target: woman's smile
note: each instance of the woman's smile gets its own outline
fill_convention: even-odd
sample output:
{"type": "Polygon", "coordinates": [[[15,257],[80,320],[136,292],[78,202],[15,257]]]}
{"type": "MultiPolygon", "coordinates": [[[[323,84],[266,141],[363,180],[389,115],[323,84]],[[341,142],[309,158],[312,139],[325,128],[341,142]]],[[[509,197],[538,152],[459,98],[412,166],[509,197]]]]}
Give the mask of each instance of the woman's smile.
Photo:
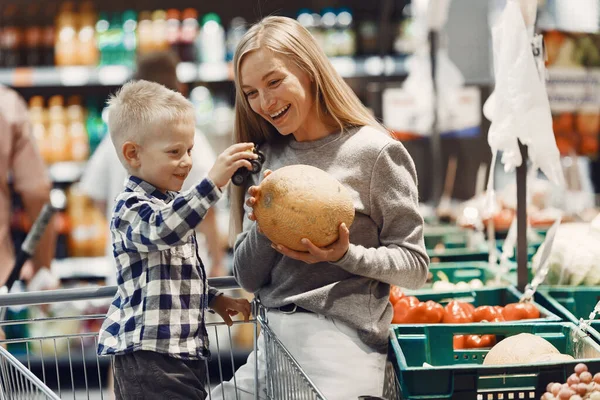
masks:
{"type": "Polygon", "coordinates": [[[285,106],[274,113],[270,115],[271,119],[276,123],[280,123],[284,117],[288,114],[289,109],[291,108],[291,104],[287,104],[289,105],[285,106]]]}

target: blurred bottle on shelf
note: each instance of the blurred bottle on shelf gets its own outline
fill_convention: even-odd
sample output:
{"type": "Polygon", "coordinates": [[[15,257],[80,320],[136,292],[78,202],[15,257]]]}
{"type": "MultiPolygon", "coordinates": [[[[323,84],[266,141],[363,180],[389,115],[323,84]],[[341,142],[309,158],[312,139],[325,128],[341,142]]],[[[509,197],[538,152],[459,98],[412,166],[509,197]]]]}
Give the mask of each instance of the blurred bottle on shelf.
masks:
{"type": "Polygon", "coordinates": [[[23,32],[22,21],[19,9],[15,3],[9,3],[4,6],[0,19],[0,65],[4,67],[13,68],[21,65],[21,54],[23,43],[23,32]]]}
{"type": "Polygon", "coordinates": [[[179,42],[178,54],[181,61],[186,62],[195,62],[197,59],[196,49],[194,43],[199,32],[198,15],[197,11],[192,8],[186,8],[182,14],[182,21],[179,42]]]}
{"type": "Polygon", "coordinates": [[[100,65],[123,65],[132,68],[135,64],[136,51],[138,46],[137,28],[137,13],[132,10],[125,10],[123,13],[113,12],[112,13],[100,12],[98,20],[96,24],[96,41],[99,52],[100,65]]]}
{"type": "Polygon", "coordinates": [[[84,1],[80,7],[79,22],[77,33],[78,57],[77,64],[82,65],[93,66],[98,64],[98,51],[95,34],[95,28],[98,17],[91,1],[84,1]]]}
{"type": "Polygon", "coordinates": [[[234,56],[235,50],[239,42],[247,30],[247,23],[245,19],[239,16],[235,17],[231,20],[229,29],[227,33],[227,40],[226,44],[227,50],[227,61],[232,61],[234,56]]]}
{"type": "Polygon", "coordinates": [[[336,40],[337,36],[336,21],[336,15],[332,8],[324,8],[321,13],[320,23],[324,36],[323,49],[325,53],[328,57],[332,57],[337,55],[337,45],[336,40]]]}
{"type": "Polygon", "coordinates": [[[197,45],[199,57],[199,61],[205,63],[218,63],[226,61],[226,53],[225,32],[219,16],[215,13],[208,13],[203,16],[202,21],[202,25],[197,40],[197,45]]]}
{"type": "Polygon", "coordinates": [[[104,217],[99,209],[93,206],[91,200],[80,191],[77,184],[73,184],[68,188],[67,203],[67,214],[71,229],[67,240],[69,253],[70,257],[98,257],[104,255],[108,225],[104,217]]]}
{"type": "Polygon", "coordinates": [[[98,106],[100,99],[93,97],[87,97],[84,106],[82,96],[78,95],[71,95],[64,106],[64,97],[57,95],[51,97],[48,101],[48,107],[44,108],[44,99],[40,96],[34,96],[29,99],[29,115],[32,126],[32,131],[39,149],[45,161],[48,165],[58,162],[70,161],[81,162],[86,161],[107,133],[107,127],[98,106]]]}
{"type": "Polygon", "coordinates": [[[51,149],[50,158],[51,163],[66,161],[69,161],[70,155],[70,141],[67,131],[66,118],[64,106],[64,98],[60,95],[54,95],[48,101],[48,135],[51,149]]]}
{"type": "Polygon", "coordinates": [[[133,10],[125,10],[122,17],[123,21],[122,52],[122,64],[132,68],[135,66],[138,41],[137,38],[137,12],[133,10]]]}
{"type": "Polygon", "coordinates": [[[42,42],[41,61],[41,65],[48,66],[55,65],[55,53],[56,31],[54,20],[57,8],[57,4],[53,2],[48,3],[43,3],[43,14],[41,23],[42,25],[42,42]]]}
{"type": "Polygon", "coordinates": [[[212,94],[206,86],[198,85],[190,91],[190,100],[194,106],[195,112],[195,120],[198,127],[204,131],[208,131],[212,121],[214,108],[214,103],[212,94]]]}
{"type": "Polygon", "coordinates": [[[418,47],[420,46],[419,39],[415,34],[415,25],[413,21],[412,12],[410,5],[406,5],[402,11],[402,16],[397,24],[396,29],[397,33],[393,42],[393,52],[402,55],[409,55],[415,52],[418,47]]]}
{"type": "Polygon", "coordinates": [[[340,8],[336,16],[335,34],[333,39],[338,56],[346,56],[351,57],[356,55],[356,34],[354,29],[353,16],[349,8],[340,8]]]}
{"type": "Polygon", "coordinates": [[[298,14],[297,21],[308,30],[315,39],[321,48],[324,49],[325,47],[325,36],[321,27],[321,18],[320,14],[313,12],[308,9],[301,9],[298,14]]]}
{"type": "Polygon", "coordinates": [[[101,113],[98,107],[98,102],[92,98],[88,98],[86,102],[87,109],[86,128],[89,140],[90,154],[94,154],[93,153],[104,137],[107,133],[107,124],[103,121],[101,113]]]}
{"type": "Polygon", "coordinates": [[[73,2],[70,1],[62,3],[56,20],[55,57],[55,62],[57,66],[65,66],[76,65],[78,61],[77,51],[79,50],[79,46],[77,34],[77,29],[79,17],[75,12],[73,2]]]}
{"type": "Polygon", "coordinates": [[[46,164],[50,164],[52,161],[52,146],[47,128],[47,113],[44,107],[44,99],[40,96],[33,96],[29,101],[29,117],[32,128],[32,133],[36,141],[37,145],[42,157],[46,164]]]}
{"type": "Polygon", "coordinates": [[[377,55],[379,51],[378,43],[379,29],[375,20],[373,19],[363,19],[358,25],[359,38],[358,43],[358,52],[362,55],[366,56],[373,55],[377,55]]]}
{"type": "Polygon", "coordinates": [[[166,11],[158,9],[152,12],[152,31],[151,35],[152,39],[152,51],[166,50],[170,47],[167,38],[167,28],[166,11]]]}
{"type": "Polygon", "coordinates": [[[108,65],[118,65],[122,64],[122,54],[124,50],[123,45],[123,37],[124,35],[122,13],[114,12],[109,15],[109,26],[106,33],[107,37],[107,43],[106,50],[108,54],[106,58],[108,65]]]}
{"type": "Polygon", "coordinates": [[[43,30],[41,18],[40,4],[36,2],[33,2],[27,5],[25,14],[27,23],[24,30],[24,45],[22,49],[21,60],[22,64],[26,66],[38,66],[43,65],[43,61],[42,57],[43,51],[43,30]]]}
{"type": "Polygon", "coordinates": [[[72,161],[81,162],[87,160],[89,156],[89,140],[85,125],[85,120],[84,111],[82,107],[82,100],[80,96],[71,96],[68,100],[66,113],[68,123],[67,132],[70,144],[70,154],[69,159],[72,161]]]}
{"type": "Polygon", "coordinates": [[[99,52],[99,65],[110,65],[110,53],[109,46],[110,48],[109,33],[109,29],[110,23],[108,19],[108,13],[104,12],[100,12],[96,23],[95,28],[96,45],[99,52]]]}
{"type": "Polygon", "coordinates": [[[180,40],[181,22],[181,12],[176,9],[168,9],[166,12],[166,38],[169,46],[175,54],[179,53],[180,40]]]}
{"type": "Polygon", "coordinates": [[[139,13],[137,32],[138,47],[138,52],[141,54],[149,52],[153,50],[152,29],[152,20],[150,11],[143,11],[139,13]]]}

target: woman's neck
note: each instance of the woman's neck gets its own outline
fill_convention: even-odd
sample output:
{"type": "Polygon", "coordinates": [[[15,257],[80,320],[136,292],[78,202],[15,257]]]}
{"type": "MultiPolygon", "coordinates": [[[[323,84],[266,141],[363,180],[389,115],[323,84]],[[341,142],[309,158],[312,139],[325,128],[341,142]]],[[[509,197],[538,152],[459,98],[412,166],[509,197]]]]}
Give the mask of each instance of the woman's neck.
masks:
{"type": "Polygon", "coordinates": [[[301,126],[293,135],[297,142],[312,141],[321,139],[333,133],[339,132],[340,128],[333,118],[327,115],[320,119],[315,117],[301,126]]]}

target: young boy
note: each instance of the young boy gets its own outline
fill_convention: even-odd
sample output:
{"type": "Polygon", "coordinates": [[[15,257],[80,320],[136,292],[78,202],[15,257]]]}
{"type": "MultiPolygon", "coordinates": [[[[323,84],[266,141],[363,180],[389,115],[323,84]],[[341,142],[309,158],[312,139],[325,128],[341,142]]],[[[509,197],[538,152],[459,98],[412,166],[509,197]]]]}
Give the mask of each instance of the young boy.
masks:
{"type": "Polygon", "coordinates": [[[192,166],[190,153],[194,143],[194,109],[182,95],[156,83],[141,80],[124,85],[115,97],[110,98],[108,125],[112,140],[120,160],[130,174],[123,191],[116,199],[111,224],[111,233],[116,264],[118,289],[99,334],[98,355],[114,355],[115,394],[117,399],[206,399],[206,386],[205,358],[209,356],[208,341],[205,325],[205,310],[208,306],[221,316],[228,325],[232,324],[230,316],[242,313],[247,321],[250,314],[250,305],[247,300],[230,298],[209,287],[202,262],[198,256],[194,230],[210,207],[222,196],[221,188],[226,185],[235,171],[241,167],[252,168],[249,159],[257,157],[249,151],[254,144],[246,143],[233,145],[220,154],[206,178],[190,190],[177,194],[192,166]]]}

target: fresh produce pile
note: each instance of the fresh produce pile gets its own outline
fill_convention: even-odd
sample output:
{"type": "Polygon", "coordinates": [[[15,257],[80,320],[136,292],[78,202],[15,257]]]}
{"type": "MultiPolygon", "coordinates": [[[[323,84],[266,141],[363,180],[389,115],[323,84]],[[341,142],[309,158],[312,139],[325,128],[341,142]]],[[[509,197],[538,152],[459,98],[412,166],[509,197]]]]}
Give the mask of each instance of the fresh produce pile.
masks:
{"type": "Polygon", "coordinates": [[[467,281],[459,281],[455,283],[451,282],[447,274],[440,270],[435,272],[435,279],[433,273],[430,271],[426,285],[430,284],[433,291],[440,292],[460,290],[480,289],[486,287],[497,287],[506,285],[506,282],[502,280],[489,279],[484,283],[480,278],[474,278],[467,281]]]}
{"type": "Polygon", "coordinates": [[[449,301],[445,307],[434,301],[430,300],[422,302],[415,296],[406,296],[399,287],[392,286],[389,299],[393,306],[394,312],[392,323],[397,324],[443,323],[501,322],[528,319],[535,319],[540,317],[540,312],[534,304],[528,302],[520,303],[510,303],[504,306],[497,306],[485,305],[476,307],[469,303],[455,300],[449,301]]]}
{"type": "Polygon", "coordinates": [[[549,383],[544,394],[541,397],[542,400],[553,400],[557,399],[572,400],[581,400],[585,399],[596,400],[600,400],[600,372],[593,374],[589,371],[585,363],[580,363],[575,366],[573,374],[569,376],[566,383],[549,383]]]}
{"type": "MultiPolygon", "coordinates": [[[[406,296],[399,287],[392,286],[389,298],[394,310],[392,324],[421,324],[444,323],[458,324],[465,323],[514,321],[526,319],[536,319],[540,317],[540,312],[534,304],[528,302],[522,303],[510,303],[504,306],[498,306],[484,305],[477,307],[467,302],[452,300],[444,306],[432,300],[420,301],[416,296],[406,296]]],[[[496,343],[495,335],[455,335],[454,340],[454,349],[490,347],[496,343]]]]}
{"type": "MultiPolygon", "coordinates": [[[[549,258],[549,271],[544,283],[552,285],[589,286],[596,286],[600,284],[600,264],[597,260],[600,256],[600,228],[596,228],[594,224],[580,223],[561,224],[557,231],[549,258]]],[[[542,252],[545,250],[543,244],[532,259],[532,269],[534,273],[538,270],[542,252]]]]}

